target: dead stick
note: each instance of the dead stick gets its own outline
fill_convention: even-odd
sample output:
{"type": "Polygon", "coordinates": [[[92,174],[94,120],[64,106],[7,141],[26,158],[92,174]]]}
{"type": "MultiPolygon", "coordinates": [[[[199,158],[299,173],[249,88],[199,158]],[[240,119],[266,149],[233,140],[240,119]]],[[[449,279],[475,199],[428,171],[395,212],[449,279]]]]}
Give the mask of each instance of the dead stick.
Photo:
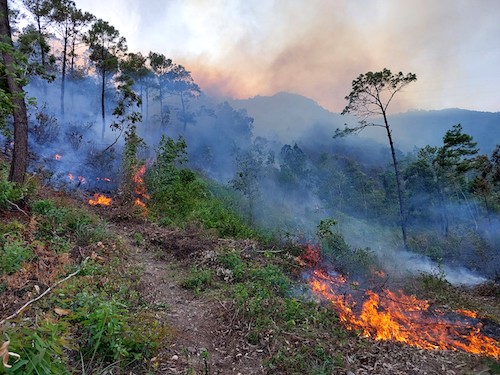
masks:
{"type": "Polygon", "coordinates": [[[74,272],[70,274],[63,279],[60,280],[50,287],[37,297],[27,302],[19,309],[14,313],[1,321],[0,320],[0,325],[4,324],[7,320],[11,320],[12,319],[18,315],[27,307],[33,303],[39,300],[47,294],[54,288],[56,287],[63,282],[66,281],[80,272],[86,262],[89,258],[87,257],[81,264],[81,266],[74,272]]]}
{"type": "Polygon", "coordinates": [[[6,202],[14,206],[15,207],[21,212],[28,217],[30,217],[29,214],[28,214],[16,204],[15,203],[10,201],[11,200],[6,199],[6,202]]]}

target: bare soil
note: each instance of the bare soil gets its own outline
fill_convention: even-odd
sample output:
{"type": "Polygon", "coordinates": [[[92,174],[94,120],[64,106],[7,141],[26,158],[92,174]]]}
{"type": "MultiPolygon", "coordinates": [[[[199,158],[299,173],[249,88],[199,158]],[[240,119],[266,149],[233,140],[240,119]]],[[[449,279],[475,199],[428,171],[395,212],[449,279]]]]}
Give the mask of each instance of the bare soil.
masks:
{"type": "Polygon", "coordinates": [[[131,224],[127,222],[127,226],[111,225],[110,229],[126,241],[130,251],[130,266],[139,267],[142,271],[140,290],[145,301],[156,309],[157,318],[168,324],[172,329],[172,335],[164,350],[154,359],[158,374],[265,374],[262,364],[265,352],[248,344],[237,327],[229,325],[231,309],[230,302],[220,300],[211,292],[197,294],[180,286],[188,271],[190,263],[196,262],[195,257],[202,257],[217,250],[217,242],[195,228],[185,231],[157,227],[144,223],[131,224]],[[134,239],[139,232],[144,240],[139,246],[134,239]]]}

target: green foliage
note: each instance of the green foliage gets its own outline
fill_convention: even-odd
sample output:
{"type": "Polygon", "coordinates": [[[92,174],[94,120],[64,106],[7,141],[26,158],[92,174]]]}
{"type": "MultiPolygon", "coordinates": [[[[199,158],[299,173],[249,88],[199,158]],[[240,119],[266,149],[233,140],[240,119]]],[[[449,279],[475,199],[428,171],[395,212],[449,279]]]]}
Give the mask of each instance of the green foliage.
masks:
{"type": "Polygon", "coordinates": [[[112,298],[110,299],[105,299],[99,296],[82,293],[77,299],[76,315],[82,327],[85,343],[83,352],[85,357],[91,358],[91,363],[98,352],[101,358],[114,360],[126,358],[129,354],[124,344],[122,335],[123,331],[124,321],[127,311],[126,306],[112,298]]]}
{"type": "Polygon", "coordinates": [[[104,223],[91,216],[84,210],[72,207],[66,207],[51,200],[40,200],[33,202],[32,207],[33,213],[38,214],[37,219],[37,237],[55,243],[65,241],[62,237],[68,236],[76,240],[79,245],[84,245],[101,240],[105,237],[105,230],[104,223]]]}
{"type": "Polygon", "coordinates": [[[208,198],[198,201],[197,203],[188,217],[191,220],[200,222],[208,229],[215,229],[220,237],[244,238],[255,237],[257,232],[244,222],[243,219],[234,212],[225,207],[222,201],[216,198],[208,198]]]}
{"type": "Polygon", "coordinates": [[[142,165],[137,156],[140,147],[145,145],[143,139],[137,135],[136,128],[133,124],[127,132],[125,142],[125,146],[123,154],[122,167],[122,175],[120,187],[120,191],[123,198],[126,202],[131,203],[134,199],[134,193],[138,187],[136,186],[138,182],[135,177],[142,165]]]}
{"type": "Polygon", "coordinates": [[[335,367],[339,367],[343,365],[343,360],[341,356],[332,356],[320,343],[313,345],[306,343],[301,343],[292,350],[285,348],[279,351],[267,362],[267,367],[277,373],[284,371],[288,374],[294,374],[328,375],[333,373],[335,367]]]}
{"type": "Polygon", "coordinates": [[[7,181],[0,180],[0,208],[10,207],[10,202],[15,203],[23,199],[24,196],[23,189],[19,187],[15,184],[7,181]]]}
{"type": "Polygon", "coordinates": [[[451,285],[444,277],[441,271],[438,269],[432,273],[423,273],[418,276],[412,284],[407,283],[406,292],[419,295],[419,297],[428,300],[432,303],[442,306],[447,306],[453,309],[475,309],[471,303],[467,298],[467,295],[463,293],[463,291],[451,285]]]}
{"type": "Polygon", "coordinates": [[[370,249],[353,248],[347,244],[343,236],[339,233],[331,229],[338,224],[335,220],[329,218],[321,221],[317,228],[317,236],[320,242],[320,247],[322,258],[328,260],[344,274],[369,275],[371,266],[377,266],[377,261],[375,256],[370,249]]]}
{"type": "Polygon", "coordinates": [[[16,238],[20,239],[22,234],[23,233],[25,229],[25,225],[16,220],[11,220],[13,221],[5,222],[6,223],[0,222],[0,244],[6,243],[5,242],[8,237],[9,238],[16,238]]]}
{"type": "Polygon", "coordinates": [[[10,206],[9,202],[16,203],[22,200],[25,196],[27,192],[25,188],[21,187],[14,183],[7,181],[9,167],[8,164],[0,162],[0,209],[5,208],[10,206]]]}
{"type": "Polygon", "coordinates": [[[163,135],[156,151],[156,162],[149,168],[145,179],[148,189],[151,193],[152,199],[155,203],[160,204],[161,199],[157,197],[163,193],[163,185],[169,186],[171,190],[173,185],[180,180],[180,166],[186,162],[186,152],[187,144],[181,136],[176,143],[171,137],[165,138],[163,135]]]}
{"type": "Polygon", "coordinates": [[[158,344],[159,333],[164,334],[152,317],[142,312],[133,313],[125,301],[119,300],[115,297],[110,298],[103,294],[99,294],[83,291],[76,296],[73,304],[74,314],[71,318],[78,325],[83,342],[81,349],[84,358],[89,368],[94,368],[98,363],[102,364],[119,361],[123,361],[125,365],[151,355],[158,344]]]}
{"type": "Polygon", "coordinates": [[[238,282],[242,281],[244,276],[246,272],[246,267],[240,256],[240,254],[235,251],[230,251],[219,255],[218,260],[222,266],[231,271],[231,276],[233,281],[238,282]]]}
{"type": "MultiPolygon", "coordinates": [[[[25,375],[38,374],[71,375],[68,364],[68,350],[73,349],[70,343],[68,335],[70,328],[68,323],[62,320],[56,321],[52,319],[47,319],[39,322],[38,326],[32,327],[14,327],[8,331],[11,344],[8,350],[18,353],[22,358],[13,365],[11,369],[4,371],[9,374],[22,374],[25,375]]],[[[0,373],[4,372],[0,368],[0,373]]]]}
{"type": "Polygon", "coordinates": [[[260,186],[259,181],[261,178],[263,173],[264,157],[263,151],[258,144],[254,144],[251,149],[243,151],[239,151],[236,157],[236,170],[234,178],[230,182],[231,186],[237,191],[241,193],[247,200],[247,212],[248,222],[250,226],[254,225],[254,218],[255,214],[254,209],[256,201],[260,194],[260,186]]]}
{"type": "Polygon", "coordinates": [[[145,177],[145,181],[149,192],[151,196],[151,209],[159,216],[165,216],[178,223],[186,220],[196,205],[198,201],[205,198],[206,192],[206,186],[202,180],[196,176],[194,172],[181,167],[187,160],[186,155],[186,149],[187,145],[181,136],[176,142],[171,138],[162,137],[157,150],[157,160],[149,169],[145,177]]]}
{"type": "Polygon", "coordinates": [[[186,151],[187,145],[181,136],[176,141],[171,138],[162,137],[157,150],[157,161],[147,170],[145,181],[150,197],[149,206],[152,213],[160,218],[159,223],[164,226],[173,225],[181,226],[189,222],[201,223],[206,229],[215,229],[220,237],[256,237],[256,231],[249,227],[233,210],[235,200],[229,190],[225,190],[203,179],[192,171],[182,166],[187,160],[186,151]]]}
{"type": "Polygon", "coordinates": [[[364,74],[360,74],[352,83],[352,90],[350,94],[344,98],[349,102],[341,114],[352,113],[361,117],[364,117],[377,114],[378,115],[385,113],[388,105],[396,93],[409,84],[417,79],[415,74],[409,73],[405,75],[401,72],[393,74],[389,69],[385,68],[381,71],[377,72],[368,72],[364,74]],[[387,94],[387,97],[383,97],[383,94],[387,94]]]}
{"type": "Polygon", "coordinates": [[[6,242],[0,249],[0,272],[3,274],[11,274],[21,269],[23,262],[28,261],[33,257],[33,251],[31,247],[27,246],[24,242],[15,240],[10,242],[6,242]]]}
{"type": "Polygon", "coordinates": [[[144,243],[144,239],[142,235],[139,233],[134,233],[134,243],[138,246],[142,245],[144,243]]]}
{"type": "MultiPolygon", "coordinates": [[[[263,363],[271,373],[308,374],[332,374],[333,367],[342,363],[342,357],[335,356],[332,348],[328,348],[320,344],[312,345],[310,338],[317,332],[321,332],[323,336],[322,341],[327,342],[332,339],[337,344],[345,338],[345,333],[339,325],[337,317],[333,309],[321,306],[314,302],[307,302],[289,295],[293,287],[293,283],[277,265],[269,264],[265,266],[257,265],[252,269],[247,268],[241,282],[234,284],[231,290],[238,312],[248,328],[247,341],[253,345],[260,345],[273,348],[271,357],[263,363]],[[288,340],[293,336],[293,343],[288,340]]],[[[237,252],[230,252],[220,256],[219,260],[230,269],[241,269],[242,263],[237,252]]]]}
{"type": "Polygon", "coordinates": [[[204,270],[196,268],[192,268],[188,276],[182,281],[181,286],[187,289],[192,290],[196,293],[198,293],[204,290],[212,284],[213,275],[211,270],[204,270]]]}

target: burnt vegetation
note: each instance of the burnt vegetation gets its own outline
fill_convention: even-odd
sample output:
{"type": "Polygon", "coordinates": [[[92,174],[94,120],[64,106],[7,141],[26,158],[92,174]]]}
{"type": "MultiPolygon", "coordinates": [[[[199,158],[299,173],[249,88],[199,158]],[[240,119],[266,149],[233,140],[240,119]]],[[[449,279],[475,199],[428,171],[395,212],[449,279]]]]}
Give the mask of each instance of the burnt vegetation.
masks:
{"type": "MultiPolygon", "coordinates": [[[[157,51],[146,55],[127,51],[126,41],[112,25],[78,9],[70,0],[24,1],[18,13],[31,21],[24,29],[3,30],[1,72],[9,71],[16,82],[0,81],[0,279],[3,374],[169,373],[370,374],[421,373],[495,373],[499,367],[500,200],[500,145],[481,148],[460,123],[454,123],[432,144],[402,152],[387,109],[398,91],[416,79],[415,74],[393,74],[387,69],[357,77],[345,111],[376,116],[336,131],[330,124],[313,123],[289,140],[261,136],[247,110],[205,95],[187,69],[157,51]],[[486,339],[473,347],[463,333],[451,344],[403,345],[394,336],[380,337],[376,328],[361,326],[361,318],[347,324],[338,305],[360,314],[369,295],[389,299],[389,288],[403,290],[401,299],[420,307],[430,305],[427,315],[451,317],[444,330],[471,333],[486,326],[486,339]],[[212,321],[190,336],[180,325],[199,324],[183,320],[182,303],[211,313],[212,321]],[[390,147],[361,137],[342,137],[370,126],[386,129],[390,147]],[[173,264],[177,275],[171,278],[146,272],[147,258],[155,265],[173,264]],[[327,289],[315,293],[311,280],[325,281],[327,289]],[[19,122],[22,97],[28,126],[19,122]],[[388,101],[374,95],[388,89],[388,101]],[[368,109],[373,98],[379,112],[368,109]],[[327,297],[335,289],[342,297],[327,297]],[[422,353],[422,348],[446,350],[422,353]]],[[[381,307],[376,314],[391,313],[381,307]]]]}

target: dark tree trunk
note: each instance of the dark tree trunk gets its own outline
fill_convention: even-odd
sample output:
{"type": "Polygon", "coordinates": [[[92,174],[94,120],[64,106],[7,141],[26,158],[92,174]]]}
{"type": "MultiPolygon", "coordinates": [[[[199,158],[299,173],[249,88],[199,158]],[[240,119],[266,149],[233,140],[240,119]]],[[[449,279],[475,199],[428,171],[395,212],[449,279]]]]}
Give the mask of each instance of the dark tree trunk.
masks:
{"type": "Polygon", "coordinates": [[[61,79],[61,95],[60,99],[61,113],[62,118],[64,119],[65,109],[65,79],[66,75],[67,55],[67,50],[68,40],[67,33],[66,31],[66,35],[64,38],[62,66],[61,79]]]}
{"type": "Polygon", "coordinates": [[[101,106],[102,124],[102,128],[101,139],[104,139],[106,125],[105,124],[105,82],[106,72],[104,68],[103,68],[101,72],[102,78],[101,97],[101,106]]]}
{"type": "Polygon", "coordinates": [[[163,99],[163,94],[161,86],[161,82],[160,84],[159,89],[159,93],[160,111],[160,125],[163,129],[164,125],[164,116],[163,99]]]}
{"type": "MultiPolygon", "coordinates": [[[[24,91],[16,79],[15,70],[15,62],[8,50],[3,50],[2,57],[6,72],[8,89],[12,97],[14,125],[14,149],[9,174],[9,181],[21,184],[23,185],[28,162],[28,126],[26,106],[24,99],[24,91]]],[[[11,36],[11,31],[8,16],[8,9],[7,0],[0,0],[0,36],[3,42],[7,43],[13,48],[11,36]]]]}
{"type": "Polygon", "coordinates": [[[183,124],[183,131],[184,135],[186,133],[187,123],[186,113],[185,102],[183,97],[183,93],[181,91],[180,96],[182,106],[183,124]]]}
{"type": "Polygon", "coordinates": [[[403,195],[403,191],[399,169],[392,136],[391,130],[388,123],[385,111],[383,113],[384,122],[390,146],[391,154],[395,173],[399,206],[400,222],[402,233],[404,247],[408,249],[407,242],[407,233],[405,213],[404,206],[403,195]]]}
{"type": "Polygon", "coordinates": [[[146,120],[146,130],[149,126],[149,88],[150,87],[146,86],[146,120]]]}
{"type": "Polygon", "coordinates": [[[41,57],[41,63],[43,68],[45,68],[46,63],[45,62],[46,59],[45,54],[43,39],[42,29],[41,24],[41,17],[39,16],[36,17],[38,32],[38,39],[41,57]]]}

